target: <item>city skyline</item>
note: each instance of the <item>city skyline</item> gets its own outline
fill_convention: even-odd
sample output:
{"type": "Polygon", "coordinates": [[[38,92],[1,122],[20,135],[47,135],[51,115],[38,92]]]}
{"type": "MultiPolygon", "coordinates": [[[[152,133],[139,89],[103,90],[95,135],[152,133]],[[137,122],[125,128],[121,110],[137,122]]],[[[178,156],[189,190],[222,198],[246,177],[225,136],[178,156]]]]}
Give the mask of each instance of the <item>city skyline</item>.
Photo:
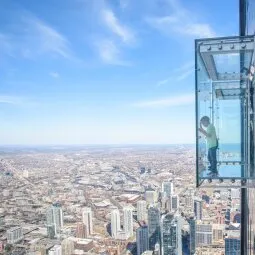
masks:
{"type": "Polygon", "coordinates": [[[20,144],[24,145],[51,144],[187,144],[195,142],[194,113],[194,55],[193,42],[195,38],[219,36],[226,34],[236,35],[238,24],[238,3],[231,1],[204,3],[200,1],[174,0],[160,0],[149,4],[143,0],[138,3],[131,1],[85,1],[45,1],[39,4],[28,0],[22,1],[22,4],[15,0],[7,1],[1,1],[0,21],[3,25],[0,30],[1,61],[0,68],[2,83],[0,94],[1,118],[2,122],[0,136],[1,144],[20,144]],[[224,9],[217,6],[230,8],[228,20],[226,23],[224,9]]]}

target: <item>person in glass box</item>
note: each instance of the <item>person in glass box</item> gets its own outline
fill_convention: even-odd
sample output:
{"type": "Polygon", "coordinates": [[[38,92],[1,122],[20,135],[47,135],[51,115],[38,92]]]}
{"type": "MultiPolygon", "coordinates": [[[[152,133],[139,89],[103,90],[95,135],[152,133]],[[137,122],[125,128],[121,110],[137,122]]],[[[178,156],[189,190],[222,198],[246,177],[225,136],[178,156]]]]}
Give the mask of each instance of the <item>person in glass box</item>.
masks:
{"type": "Polygon", "coordinates": [[[208,174],[216,175],[218,174],[217,167],[217,155],[218,141],[215,128],[213,124],[210,122],[210,118],[207,116],[203,116],[200,121],[200,126],[199,130],[205,137],[207,142],[208,152],[208,160],[210,165],[207,169],[211,172],[208,174]],[[204,126],[205,128],[205,129],[203,128],[204,126]]]}

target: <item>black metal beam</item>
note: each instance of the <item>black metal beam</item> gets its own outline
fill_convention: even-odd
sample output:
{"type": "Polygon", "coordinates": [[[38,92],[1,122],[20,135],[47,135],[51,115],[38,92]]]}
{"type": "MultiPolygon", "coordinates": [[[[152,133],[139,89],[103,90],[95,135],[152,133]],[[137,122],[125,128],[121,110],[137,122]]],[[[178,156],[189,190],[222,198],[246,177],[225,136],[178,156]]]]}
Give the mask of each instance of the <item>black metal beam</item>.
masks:
{"type": "MultiPolygon", "coordinates": [[[[240,232],[241,238],[241,255],[246,255],[247,253],[247,230],[248,224],[247,226],[248,220],[248,210],[247,201],[248,203],[247,194],[247,189],[243,188],[241,188],[241,234],[240,232]]],[[[246,34],[246,12],[247,0],[239,0],[239,35],[241,36],[245,36],[246,34]]],[[[240,160],[245,160],[244,151],[245,153],[244,143],[243,138],[244,140],[244,133],[243,124],[244,116],[243,105],[241,105],[241,154],[243,158],[240,160]]],[[[244,69],[243,68],[244,58],[244,54],[241,54],[240,59],[240,70],[244,69]]]]}

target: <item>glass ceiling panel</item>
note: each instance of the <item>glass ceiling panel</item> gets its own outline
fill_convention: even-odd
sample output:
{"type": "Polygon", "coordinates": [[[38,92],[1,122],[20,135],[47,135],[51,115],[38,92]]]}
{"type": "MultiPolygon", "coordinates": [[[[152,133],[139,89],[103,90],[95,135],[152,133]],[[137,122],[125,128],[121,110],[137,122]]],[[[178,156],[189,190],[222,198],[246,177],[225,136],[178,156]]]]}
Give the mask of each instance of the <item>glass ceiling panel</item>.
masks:
{"type": "Polygon", "coordinates": [[[224,54],[214,55],[214,60],[216,67],[217,73],[239,73],[240,71],[240,54],[238,53],[235,53],[231,54],[224,54]]]}

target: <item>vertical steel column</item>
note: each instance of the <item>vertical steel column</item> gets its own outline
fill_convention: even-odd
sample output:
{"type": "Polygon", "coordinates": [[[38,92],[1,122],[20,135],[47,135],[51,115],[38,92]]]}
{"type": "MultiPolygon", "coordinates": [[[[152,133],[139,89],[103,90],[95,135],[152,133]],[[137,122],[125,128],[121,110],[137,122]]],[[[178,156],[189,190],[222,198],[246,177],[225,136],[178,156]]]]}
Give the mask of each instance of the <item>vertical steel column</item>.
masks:
{"type": "MultiPolygon", "coordinates": [[[[247,255],[247,244],[248,242],[247,237],[248,229],[247,225],[248,221],[248,208],[247,201],[248,203],[247,194],[247,189],[245,188],[241,188],[241,234],[240,232],[241,238],[241,255],[247,255]]],[[[246,9],[247,1],[245,0],[239,0],[239,35],[241,36],[245,36],[246,34],[246,9]]],[[[245,158],[244,151],[245,153],[244,142],[244,125],[243,127],[244,117],[243,104],[242,99],[241,104],[241,135],[241,160],[242,162],[245,158]]],[[[243,70],[244,58],[244,54],[240,54],[240,71],[243,70]]],[[[244,167],[242,163],[242,168],[244,167]]],[[[242,175],[243,173],[243,169],[242,169],[242,175]]]]}
{"type": "Polygon", "coordinates": [[[198,70],[197,59],[197,49],[198,45],[196,39],[195,42],[195,107],[196,117],[195,115],[196,123],[196,187],[199,187],[200,182],[199,177],[199,161],[198,157],[200,156],[199,153],[198,144],[199,140],[199,136],[198,127],[199,129],[198,120],[198,106],[199,108],[198,101],[198,88],[197,84],[198,80],[197,74],[198,70]]]}

